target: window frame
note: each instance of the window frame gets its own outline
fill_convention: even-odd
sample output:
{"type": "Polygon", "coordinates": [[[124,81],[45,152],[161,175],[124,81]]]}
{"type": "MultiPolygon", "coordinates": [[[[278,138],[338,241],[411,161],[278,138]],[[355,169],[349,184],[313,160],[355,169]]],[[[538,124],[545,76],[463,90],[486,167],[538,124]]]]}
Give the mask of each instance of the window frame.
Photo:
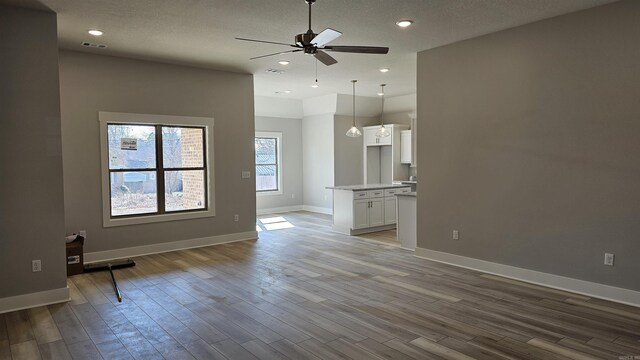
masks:
{"type": "MultiPolygon", "coordinates": [[[[103,226],[108,227],[191,219],[215,216],[215,198],[214,191],[215,187],[213,142],[214,138],[214,119],[209,117],[198,117],[176,116],[106,112],[99,112],[101,154],[103,226]],[[150,170],[156,173],[157,185],[160,181],[159,176],[165,176],[166,171],[178,171],[184,168],[166,168],[160,162],[164,158],[158,155],[162,148],[158,142],[161,137],[158,131],[165,127],[202,128],[204,141],[203,168],[190,168],[186,170],[205,170],[205,208],[173,211],[160,212],[164,205],[160,206],[160,202],[164,200],[164,192],[158,185],[158,212],[151,213],[123,215],[111,217],[111,195],[110,176],[113,171],[109,166],[108,124],[156,126],[156,167],[150,170]]],[[[147,169],[118,169],[114,172],[131,171],[142,171],[147,169]]]]}
{"type": "MultiPolygon", "coordinates": [[[[283,195],[283,185],[282,146],[283,148],[282,139],[282,132],[266,131],[256,131],[254,138],[254,150],[255,148],[255,139],[259,138],[276,139],[276,168],[277,190],[256,190],[256,196],[262,196],[283,195]]],[[[254,154],[254,168],[256,183],[258,178],[257,169],[258,164],[255,164],[255,152],[254,154]]],[[[259,164],[262,165],[272,165],[270,164],[259,164]]]]}

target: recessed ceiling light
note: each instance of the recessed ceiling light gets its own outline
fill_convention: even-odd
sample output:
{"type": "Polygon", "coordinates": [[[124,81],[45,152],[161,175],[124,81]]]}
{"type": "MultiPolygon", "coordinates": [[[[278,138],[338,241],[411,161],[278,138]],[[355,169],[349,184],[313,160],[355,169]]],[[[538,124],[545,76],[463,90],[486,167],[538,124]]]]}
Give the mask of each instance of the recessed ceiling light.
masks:
{"type": "Polygon", "coordinates": [[[405,28],[413,24],[413,20],[412,20],[404,19],[406,20],[401,20],[397,22],[396,21],[397,26],[404,28],[405,28]]]}
{"type": "Polygon", "coordinates": [[[317,88],[320,86],[318,84],[314,84],[310,86],[313,88],[317,88]]]}
{"type": "Polygon", "coordinates": [[[281,65],[286,65],[290,64],[290,62],[286,60],[280,60],[278,63],[281,65]]]}
{"type": "Polygon", "coordinates": [[[99,30],[95,29],[91,29],[93,30],[88,30],[88,33],[91,35],[95,36],[99,36],[103,35],[103,32],[99,30]]]}
{"type": "Polygon", "coordinates": [[[390,69],[388,68],[380,68],[379,71],[383,73],[389,72],[390,69]]]}
{"type": "Polygon", "coordinates": [[[291,92],[291,90],[284,90],[282,91],[277,91],[274,93],[279,94],[290,94],[291,92]]]}

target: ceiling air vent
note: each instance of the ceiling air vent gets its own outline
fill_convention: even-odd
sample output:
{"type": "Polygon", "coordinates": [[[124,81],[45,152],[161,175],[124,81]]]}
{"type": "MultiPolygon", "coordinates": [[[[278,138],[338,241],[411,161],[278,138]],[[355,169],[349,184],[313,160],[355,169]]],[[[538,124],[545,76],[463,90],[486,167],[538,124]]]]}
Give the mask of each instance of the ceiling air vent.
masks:
{"type": "Polygon", "coordinates": [[[81,45],[87,47],[97,48],[101,48],[102,49],[107,48],[107,45],[103,44],[99,44],[87,42],[82,42],[81,45]]]}
{"type": "Polygon", "coordinates": [[[265,72],[270,73],[278,74],[282,74],[286,71],[282,70],[274,69],[268,68],[270,69],[266,69],[265,72]]]}

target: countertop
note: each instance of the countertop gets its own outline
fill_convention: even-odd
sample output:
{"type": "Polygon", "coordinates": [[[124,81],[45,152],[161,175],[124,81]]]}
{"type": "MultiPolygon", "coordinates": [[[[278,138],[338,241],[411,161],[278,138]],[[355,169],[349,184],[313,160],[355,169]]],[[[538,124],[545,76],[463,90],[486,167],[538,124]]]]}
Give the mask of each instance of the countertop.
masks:
{"type": "Polygon", "coordinates": [[[363,184],[359,185],[336,186],[326,187],[326,189],[341,190],[351,191],[366,190],[371,190],[391,188],[404,188],[408,187],[407,185],[397,184],[363,184]]]}
{"type": "Polygon", "coordinates": [[[397,196],[404,196],[413,197],[417,197],[417,192],[411,192],[407,193],[402,193],[394,194],[397,196]]]}

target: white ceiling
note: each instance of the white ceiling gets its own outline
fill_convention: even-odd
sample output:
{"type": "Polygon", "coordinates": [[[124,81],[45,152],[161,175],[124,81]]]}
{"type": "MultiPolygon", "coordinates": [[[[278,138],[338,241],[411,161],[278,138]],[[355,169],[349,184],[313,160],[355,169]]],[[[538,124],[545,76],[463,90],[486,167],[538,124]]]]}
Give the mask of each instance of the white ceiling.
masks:
{"type": "MultiPolygon", "coordinates": [[[[288,50],[286,46],[240,42],[233,37],[242,37],[289,43],[293,43],[294,36],[307,30],[307,6],[304,0],[39,0],[58,14],[60,48],[151,60],[255,74],[255,95],[300,99],[333,93],[351,94],[351,79],[358,79],[357,95],[376,96],[380,82],[388,83],[385,93],[392,97],[416,92],[416,55],[419,51],[547,18],[615,1],[610,0],[319,0],[313,5],[312,28],[317,33],[329,27],[344,33],[331,45],[356,45],[389,46],[389,55],[331,53],[340,63],[328,67],[318,63],[319,89],[310,88],[315,78],[315,60],[312,56],[297,53],[254,60],[250,57],[288,50]],[[396,26],[394,22],[404,18],[414,19],[414,25],[404,30],[396,26]],[[80,45],[84,40],[108,45],[107,49],[90,49],[80,45]],[[87,29],[98,28],[106,33],[99,39],[88,35],[87,29]],[[265,73],[268,68],[285,70],[284,74],[265,73]],[[282,59],[291,60],[291,65],[281,66],[276,62],[282,59]],[[392,70],[384,75],[377,70],[383,66],[392,70]],[[291,94],[274,94],[282,90],[292,90],[291,94]]],[[[31,0],[6,0],[1,2],[24,5],[31,0]]]]}

